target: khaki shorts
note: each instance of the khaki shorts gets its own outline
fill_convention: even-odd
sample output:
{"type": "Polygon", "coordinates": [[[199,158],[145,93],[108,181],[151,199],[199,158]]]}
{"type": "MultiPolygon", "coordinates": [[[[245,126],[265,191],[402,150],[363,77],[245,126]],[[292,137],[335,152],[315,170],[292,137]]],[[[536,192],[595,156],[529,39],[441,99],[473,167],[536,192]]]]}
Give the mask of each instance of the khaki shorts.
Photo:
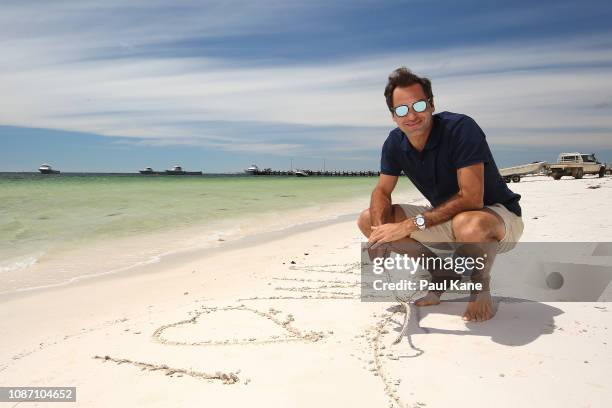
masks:
{"type": "MultiPolygon", "coordinates": [[[[522,218],[510,211],[500,203],[484,207],[493,211],[501,217],[505,225],[505,234],[502,240],[499,242],[497,252],[500,253],[511,251],[519,240],[523,232],[524,226],[522,218]]],[[[436,243],[455,242],[456,240],[452,229],[451,220],[447,222],[428,228],[423,231],[418,230],[411,234],[411,238],[423,243],[436,243]]],[[[406,204],[399,204],[407,217],[413,217],[426,211],[431,210],[431,207],[406,204]]]]}

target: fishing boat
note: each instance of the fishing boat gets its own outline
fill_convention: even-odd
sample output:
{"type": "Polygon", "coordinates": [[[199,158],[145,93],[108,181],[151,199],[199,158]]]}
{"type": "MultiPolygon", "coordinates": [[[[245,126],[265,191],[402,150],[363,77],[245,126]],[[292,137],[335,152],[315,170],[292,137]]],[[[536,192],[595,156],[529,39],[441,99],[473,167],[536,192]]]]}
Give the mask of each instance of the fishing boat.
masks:
{"type": "Polygon", "coordinates": [[[60,172],[61,171],[52,169],[51,165],[47,164],[43,164],[39,167],[38,171],[39,170],[41,174],[59,174],[60,172]]]}
{"type": "Polygon", "coordinates": [[[183,170],[181,166],[177,165],[175,165],[170,169],[165,171],[165,174],[170,175],[202,175],[202,171],[187,171],[183,170]]]}
{"type": "Polygon", "coordinates": [[[143,169],[139,170],[139,173],[142,174],[147,175],[158,174],[160,173],[155,171],[150,167],[146,167],[143,169]]]}
{"type": "Polygon", "coordinates": [[[248,168],[244,170],[245,173],[250,174],[257,174],[261,171],[260,170],[257,165],[253,164],[252,165],[248,167],[248,168]]]}

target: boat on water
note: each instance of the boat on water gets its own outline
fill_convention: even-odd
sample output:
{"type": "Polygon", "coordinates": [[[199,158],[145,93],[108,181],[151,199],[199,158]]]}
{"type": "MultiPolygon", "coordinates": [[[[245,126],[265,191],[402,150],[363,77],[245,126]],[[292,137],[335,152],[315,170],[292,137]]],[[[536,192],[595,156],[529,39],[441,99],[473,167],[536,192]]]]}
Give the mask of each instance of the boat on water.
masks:
{"type": "Polygon", "coordinates": [[[42,164],[38,169],[41,174],[59,174],[60,172],[59,170],[55,170],[48,164],[42,164]]]}
{"type": "Polygon", "coordinates": [[[310,174],[306,171],[304,170],[300,170],[298,169],[294,171],[295,176],[300,177],[308,177],[309,175],[310,174]]]}
{"type": "Polygon", "coordinates": [[[146,167],[143,169],[139,170],[139,173],[142,174],[146,175],[159,174],[163,174],[160,172],[155,171],[150,167],[146,167]]]}
{"type": "Polygon", "coordinates": [[[202,171],[187,171],[183,170],[181,166],[177,165],[175,165],[170,169],[165,171],[165,174],[170,175],[202,175],[202,171]]]}
{"type": "Polygon", "coordinates": [[[244,170],[245,173],[250,174],[257,174],[261,171],[260,170],[257,165],[253,164],[252,165],[248,167],[248,168],[244,170]]]}

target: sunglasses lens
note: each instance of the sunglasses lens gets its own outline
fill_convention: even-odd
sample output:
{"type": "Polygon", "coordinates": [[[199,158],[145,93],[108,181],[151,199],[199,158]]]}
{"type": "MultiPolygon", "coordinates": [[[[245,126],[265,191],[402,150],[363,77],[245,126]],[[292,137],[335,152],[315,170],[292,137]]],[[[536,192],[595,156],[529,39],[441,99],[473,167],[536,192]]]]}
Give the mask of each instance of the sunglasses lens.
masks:
{"type": "Polygon", "coordinates": [[[413,108],[415,112],[423,112],[425,111],[427,106],[426,101],[418,101],[413,104],[413,108]]]}
{"type": "Polygon", "coordinates": [[[398,117],[402,117],[407,115],[408,113],[408,108],[406,105],[402,105],[395,108],[395,112],[398,117]]]}

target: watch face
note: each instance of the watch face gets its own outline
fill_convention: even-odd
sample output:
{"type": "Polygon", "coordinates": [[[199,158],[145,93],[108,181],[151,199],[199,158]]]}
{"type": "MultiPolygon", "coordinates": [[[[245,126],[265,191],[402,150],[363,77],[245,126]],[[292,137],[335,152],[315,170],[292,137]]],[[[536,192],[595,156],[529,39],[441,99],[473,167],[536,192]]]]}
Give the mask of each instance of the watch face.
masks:
{"type": "Polygon", "coordinates": [[[425,224],[425,219],[422,217],[416,217],[416,221],[417,225],[422,226],[425,224]]]}

